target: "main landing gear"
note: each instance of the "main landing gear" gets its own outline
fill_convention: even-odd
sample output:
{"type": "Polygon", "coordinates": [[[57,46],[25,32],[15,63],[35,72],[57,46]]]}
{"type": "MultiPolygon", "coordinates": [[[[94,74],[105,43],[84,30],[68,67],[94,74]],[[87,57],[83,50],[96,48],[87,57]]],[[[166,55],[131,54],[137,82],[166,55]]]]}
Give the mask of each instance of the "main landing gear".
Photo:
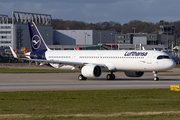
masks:
{"type": "Polygon", "coordinates": [[[159,73],[157,71],[153,71],[154,77],[154,81],[158,81],[159,79],[159,77],[157,77],[157,73],[159,73]]]}
{"type": "Polygon", "coordinates": [[[80,81],[85,80],[87,80],[87,77],[84,77],[81,73],[78,77],[78,78],[80,81]]]}
{"type": "MultiPolygon", "coordinates": [[[[115,78],[115,76],[112,71],[111,74],[107,74],[107,77],[106,75],[107,80],[114,80],[115,78]]],[[[81,73],[78,77],[78,78],[80,81],[85,80],[87,80],[87,77],[84,77],[81,73]]]]}
{"type": "Polygon", "coordinates": [[[115,76],[112,71],[111,74],[107,74],[106,78],[108,79],[106,80],[114,80],[115,78],[115,76]]]}

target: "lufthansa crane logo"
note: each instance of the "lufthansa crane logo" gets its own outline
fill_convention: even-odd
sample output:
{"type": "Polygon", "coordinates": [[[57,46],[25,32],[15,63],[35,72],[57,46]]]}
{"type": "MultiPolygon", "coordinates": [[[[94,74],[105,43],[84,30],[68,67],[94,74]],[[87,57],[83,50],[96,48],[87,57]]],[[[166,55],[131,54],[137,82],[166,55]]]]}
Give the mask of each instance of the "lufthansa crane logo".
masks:
{"type": "Polygon", "coordinates": [[[41,44],[41,40],[39,36],[38,35],[34,35],[32,38],[32,46],[34,49],[38,49],[39,48],[41,44]]]}

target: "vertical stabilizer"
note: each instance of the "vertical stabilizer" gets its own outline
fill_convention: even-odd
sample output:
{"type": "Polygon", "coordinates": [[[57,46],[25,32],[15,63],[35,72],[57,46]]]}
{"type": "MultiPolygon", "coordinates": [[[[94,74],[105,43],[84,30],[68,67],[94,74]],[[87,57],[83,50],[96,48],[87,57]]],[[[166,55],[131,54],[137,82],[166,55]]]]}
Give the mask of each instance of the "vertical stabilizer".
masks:
{"type": "Polygon", "coordinates": [[[45,43],[39,31],[34,23],[35,22],[29,22],[28,24],[30,35],[30,41],[33,53],[34,52],[40,52],[49,50],[49,49],[45,43]]]}

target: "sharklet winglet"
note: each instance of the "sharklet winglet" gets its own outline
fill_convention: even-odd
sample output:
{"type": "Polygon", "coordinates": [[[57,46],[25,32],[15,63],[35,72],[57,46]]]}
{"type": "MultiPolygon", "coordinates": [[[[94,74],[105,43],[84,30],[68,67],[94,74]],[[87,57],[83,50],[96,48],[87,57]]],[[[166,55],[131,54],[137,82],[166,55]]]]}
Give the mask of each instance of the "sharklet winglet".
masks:
{"type": "Polygon", "coordinates": [[[12,53],[14,58],[18,58],[17,55],[14,51],[10,45],[9,47],[12,53]]]}

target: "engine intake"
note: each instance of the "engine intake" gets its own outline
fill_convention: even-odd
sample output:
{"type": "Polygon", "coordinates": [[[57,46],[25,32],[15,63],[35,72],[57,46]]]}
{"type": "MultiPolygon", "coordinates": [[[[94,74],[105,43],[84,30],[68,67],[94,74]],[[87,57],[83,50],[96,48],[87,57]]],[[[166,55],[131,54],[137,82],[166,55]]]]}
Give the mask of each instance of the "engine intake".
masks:
{"type": "Polygon", "coordinates": [[[101,75],[102,71],[100,66],[94,65],[86,65],[88,66],[84,66],[81,70],[82,75],[85,77],[99,77],[101,75]]]}
{"type": "Polygon", "coordinates": [[[125,75],[129,77],[140,77],[144,75],[144,72],[136,71],[124,71],[125,75]]]}

